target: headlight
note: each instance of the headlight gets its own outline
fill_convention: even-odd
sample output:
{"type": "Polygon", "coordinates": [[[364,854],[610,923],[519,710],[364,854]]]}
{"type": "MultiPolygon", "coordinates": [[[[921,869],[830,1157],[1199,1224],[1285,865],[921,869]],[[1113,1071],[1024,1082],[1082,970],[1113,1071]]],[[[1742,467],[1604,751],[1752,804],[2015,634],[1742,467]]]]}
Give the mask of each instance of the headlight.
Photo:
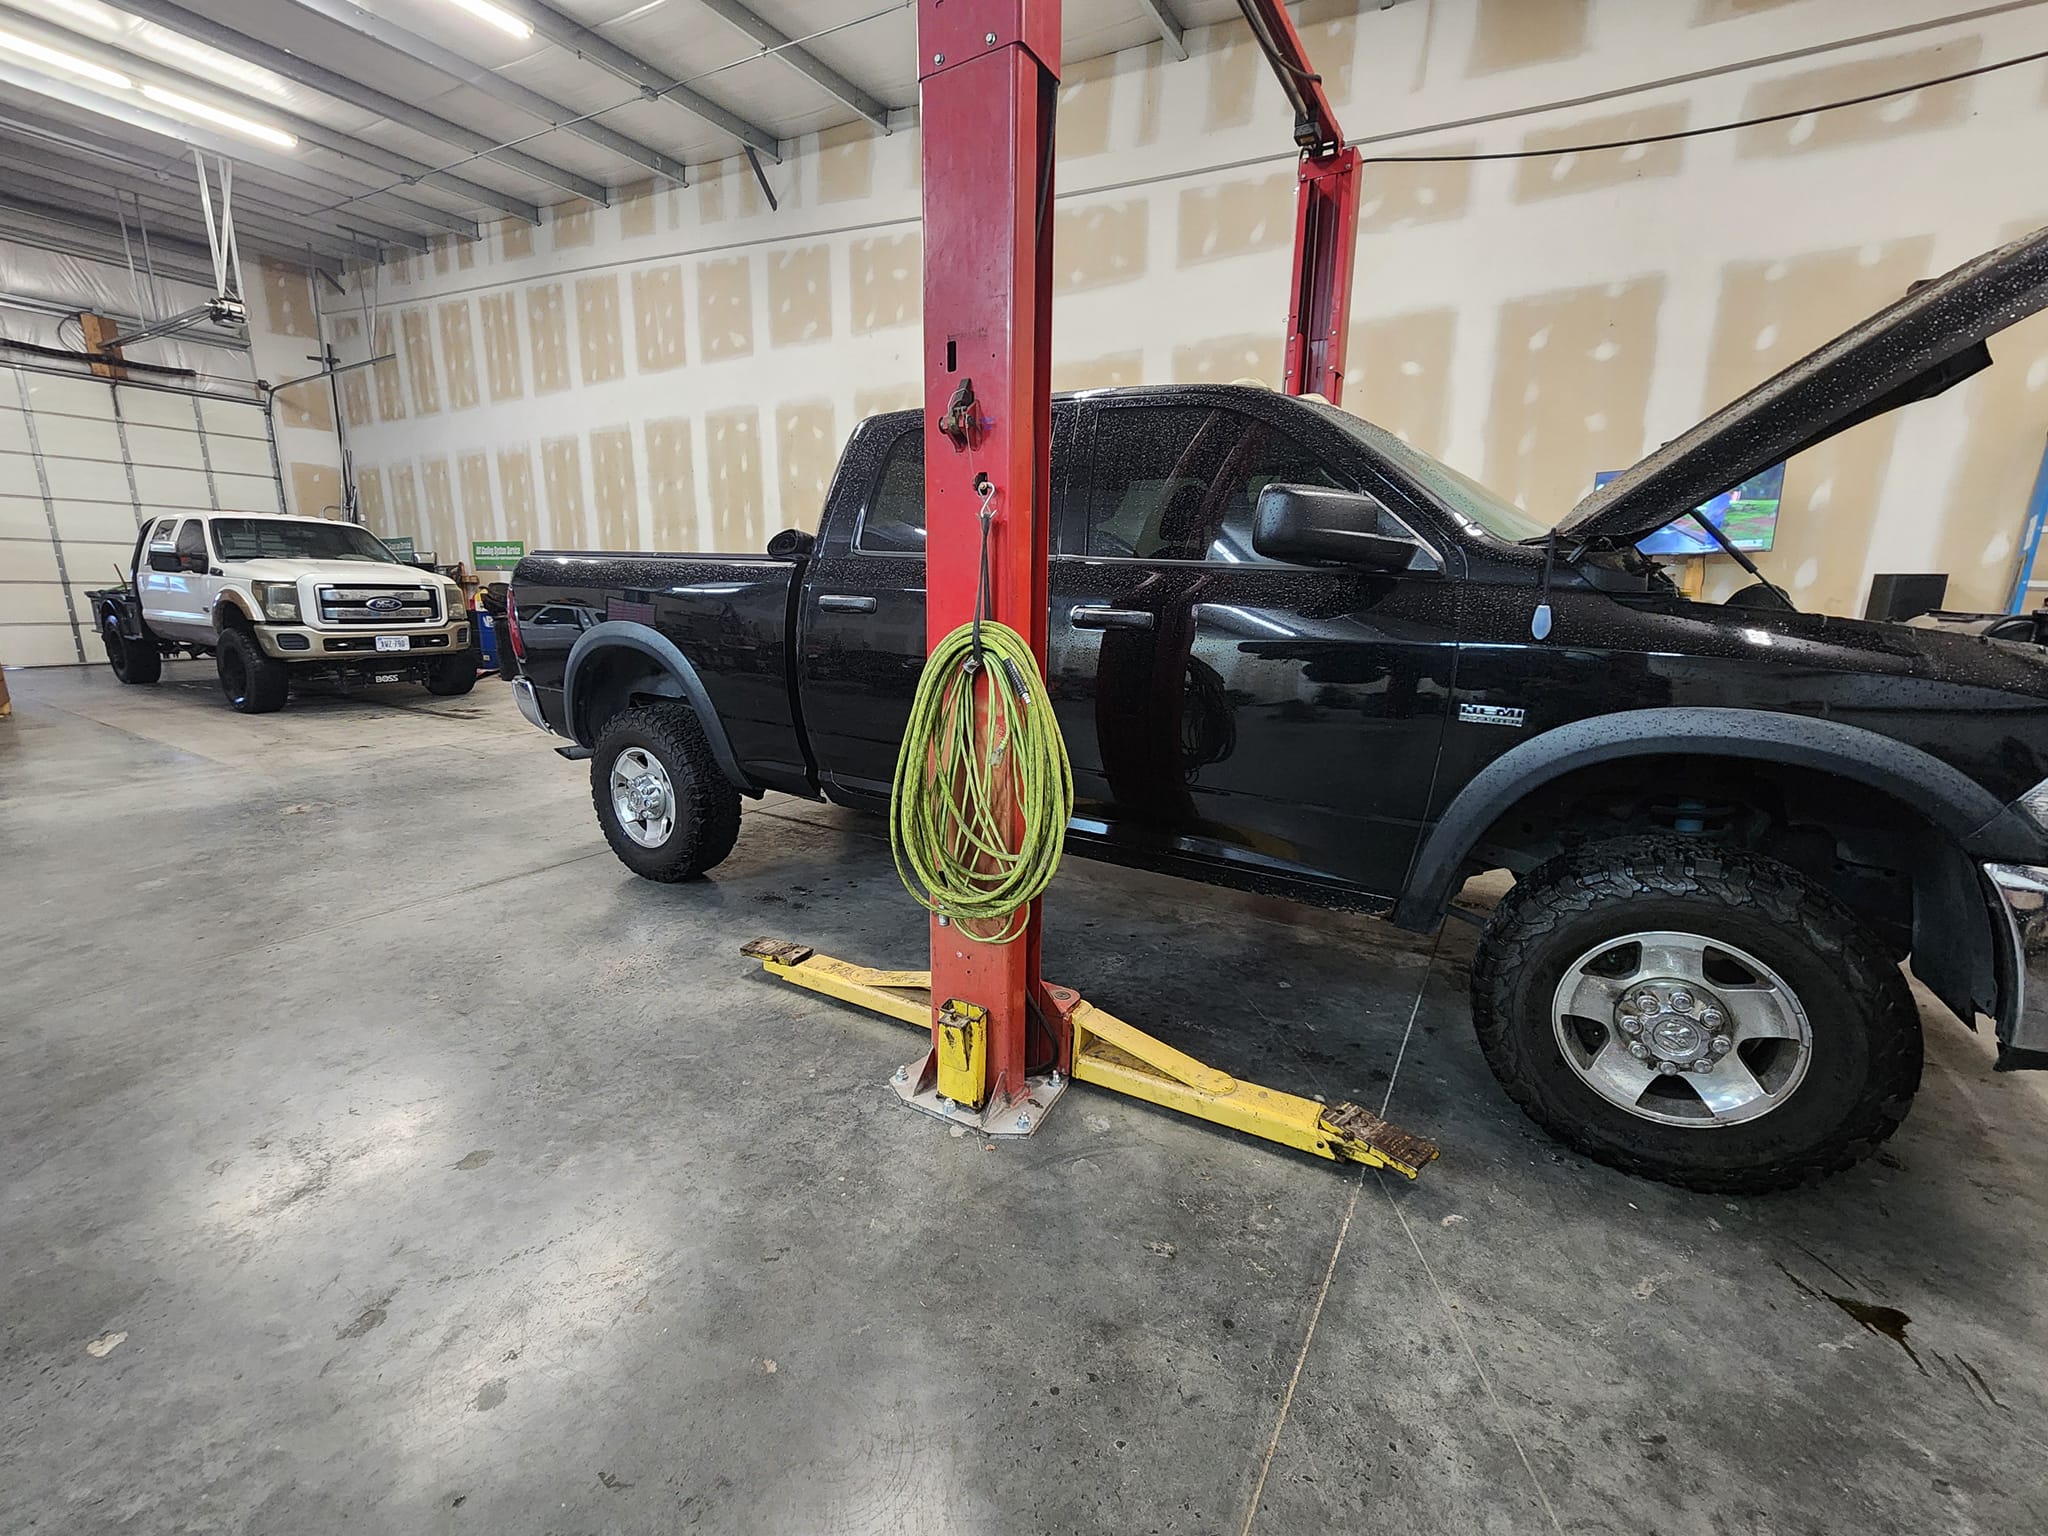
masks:
{"type": "Polygon", "coordinates": [[[297,624],[302,621],[296,583],[256,581],[252,583],[254,594],[267,619],[273,622],[297,624]]]}
{"type": "Polygon", "coordinates": [[[465,617],[467,612],[467,604],[464,591],[459,585],[444,590],[444,615],[450,622],[465,617]]]}
{"type": "Polygon", "coordinates": [[[2044,781],[2018,798],[2017,805],[2041,830],[2048,831],[2048,779],[2044,781]]]}

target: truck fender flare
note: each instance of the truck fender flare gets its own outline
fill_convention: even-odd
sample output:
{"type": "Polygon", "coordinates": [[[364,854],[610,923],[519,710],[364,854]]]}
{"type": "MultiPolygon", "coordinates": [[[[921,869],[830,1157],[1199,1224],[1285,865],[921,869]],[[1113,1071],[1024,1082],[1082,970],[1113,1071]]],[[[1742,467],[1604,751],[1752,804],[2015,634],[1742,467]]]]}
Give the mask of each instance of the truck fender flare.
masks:
{"type": "Polygon", "coordinates": [[[209,615],[209,621],[218,635],[224,627],[221,621],[224,610],[230,610],[252,624],[260,621],[252,606],[235,588],[225,588],[218,594],[209,615]]]}
{"type": "Polygon", "coordinates": [[[1667,708],[1642,709],[1575,721],[1518,744],[1490,763],[1459,792],[1419,843],[1394,921],[1419,932],[1436,924],[1455,892],[1465,860],[1490,827],[1517,803],[1542,786],[1578,769],[1618,759],[1669,754],[1764,761],[1826,770],[1882,791],[1920,810],[1970,854],[1988,841],[2009,847],[2037,844],[2041,835],[2023,827],[2001,802],[1965,774],[1918,748],[1861,727],[1814,717],[1725,707],[1667,708]]]}
{"type": "Polygon", "coordinates": [[[723,723],[697,671],[671,640],[645,624],[607,619],[582,632],[570,650],[562,680],[564,717],[581,746],[595,745],[581,736],[577,712],[577,687],[582,668],[601,652],[617,648],[634,651],[655,661],[677,684],[682,699],[692,707],[720,770],[735,787],[751,793],[759,793],[740,766],[723,723]]]}

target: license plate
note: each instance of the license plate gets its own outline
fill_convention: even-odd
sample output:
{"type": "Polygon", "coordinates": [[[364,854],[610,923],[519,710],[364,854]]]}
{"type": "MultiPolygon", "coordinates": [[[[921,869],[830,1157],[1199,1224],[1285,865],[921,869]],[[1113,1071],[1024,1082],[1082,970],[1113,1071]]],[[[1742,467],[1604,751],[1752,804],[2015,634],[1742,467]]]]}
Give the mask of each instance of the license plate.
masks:
{"type": "Polygon", "coordinates": [[[380,635],[375,638],[375,649],[380,652],[405,652],[410,650],[410,637],[403,635],[380,635]]]}
{"type": "Polygon", "coordinates": [[[371,679],[373,683],[387,683],[398,682],[402,680],[402,674],[396,673],[374,674],[371,679]]]}

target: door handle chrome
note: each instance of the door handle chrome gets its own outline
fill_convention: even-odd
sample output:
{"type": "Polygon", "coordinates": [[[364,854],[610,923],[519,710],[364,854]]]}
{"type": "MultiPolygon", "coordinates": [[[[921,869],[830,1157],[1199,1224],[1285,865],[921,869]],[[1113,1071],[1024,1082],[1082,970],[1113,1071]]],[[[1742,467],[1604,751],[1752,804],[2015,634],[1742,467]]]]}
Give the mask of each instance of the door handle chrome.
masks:
{"type": "Polygon", "coordinates": [[[840,594],[821,594],[818,599],[818,605],[821,610],[831,612],[872,613],[878,609],[875,597],[840,594]]]}
{"type": "Polygon", "coordinates": [[[1149,630],[1155,627],[1155,615],[1149,611],[1092,606],[1078,606],[1070,610],[1069,622],[1072,627],[1086,629],[1116,629],[1149,630]]]}

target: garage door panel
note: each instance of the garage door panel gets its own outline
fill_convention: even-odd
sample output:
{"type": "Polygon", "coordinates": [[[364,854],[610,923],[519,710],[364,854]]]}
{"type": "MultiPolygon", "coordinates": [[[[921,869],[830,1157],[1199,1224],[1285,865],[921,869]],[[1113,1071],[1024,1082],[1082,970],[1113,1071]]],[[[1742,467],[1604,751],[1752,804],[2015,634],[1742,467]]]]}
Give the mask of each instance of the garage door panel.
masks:
{"type": "Polygon", "coordinates": [[[70,622],[56,624],[0,623],[0,665],[20,667],[75,664],[81,659],[70,622]]]}
{"type": "Polygon", "coordinates": [[[133,469],[137,496],[143,506],[195,509],[209,509],[212,505],[211,491],[204,472],[137,464],[133,469]]]}
{"type": "Polygon", "coordinates": [[[268,476],[215,473],[214,482],[221,509],[226,511],[274,513],[280,511],[276,481],[268,476]]]}
{"type": "Polygon", "coordinates": [[[40,415],[45,413],[111,419],[113,410],[112,391],[109,384],[88,379],[23,371],[17,375],[29,409],[40,415]]]}
{"type": "Polygon", "coordinates": [[[118,429],[112,419],[39,413],[35,420],[35,444],[43,455],[117,462],[121,459],[121,447],[118,429]]]}
{"type": "Polygon", "coordinates": [[[0,495],[0,539],[49,539],[49,524],[45,505],[39,490],[33,495],[0,495]]]}
{"type": "Polygon", "coordinates": [[[4,604],[7,617],[12,621],[30,624],[55,623],[70,624],[71,614],[65,588],[56,582],[0,584],[0,604],[4,604]]]}
{"type": "Polygon", "coordinates": [[[133,509],[127,504],[79,501],[58,501],[53,504],[53,514],[60,539],[67,543],[80,542],[132,544],[138,525],[133,509]]]}
{"type": "MultiPolygon", "coordinates": [[[[46,528],[40,538],[0,538],[0,585],[27,582],[56,582],[59,578],[56,549],[49,540],[46,528]]],[[[0,598],[0,611],[6,611],[7,605],[4,598],[0,598]]],[[[80,548],[97,548],[101,546],[87,545],[80,548]]]]}
{"type": "Polygon", "coordinates": [[[201,400],[200,405],[200,418],[209,437],[216,434],[257,440],[267,444],[269,435],[265,414],[261,407],[220,400],[201,400]]]}
{"type": "MultiPolygon", "coordinates": [[[[205,464],[199,434],[191,428],[166,427],[130,424],[126,430],[130,460],[135,464],[204,470],[205,464]]],[[[56,451],[45,444],[45,452],[56,451]]]]}
{"type": "Polygon", "coordinates": [[[70,579],[90,587],[104,587],[126,580],[133,552],[132,536],[129,541],[120,543],[97,541],[63,540],[60,547],[65,569],[70,579]]]}
{"type": "Polygon", "coordinates": [[[227,437],[208,434],[207,447],[214,470],[272,478],[274,474],[269,441],[238,437],[227,437]]]}
{"type": "Polygon", "coordinates": [[[42,489],[36,470],[36,460],[27,453],[0,452],[0,496],[41,499],[42,489]]]}
{"type": "Polygon", "coordinates": [[[19,453],[26,453],[31,450],[26,419],[19,409],[0,406],[0,451],[19,453]]]}
{"type": "Polygon", "coordinates": [[[132,507],[131,492],[126,467],[118,461],[61,458],[46,455],[42,461],[48,482],[48,490],[53,499],[113,502],[132,507]]]}
{"type": "Polygon", "coordinates": [[[198,421],[191,396],[156,390],[125,388],[120,391],[120,408],[123,420],[129,424],[181,429],[189,433],[197,432],[198,421]]]}

